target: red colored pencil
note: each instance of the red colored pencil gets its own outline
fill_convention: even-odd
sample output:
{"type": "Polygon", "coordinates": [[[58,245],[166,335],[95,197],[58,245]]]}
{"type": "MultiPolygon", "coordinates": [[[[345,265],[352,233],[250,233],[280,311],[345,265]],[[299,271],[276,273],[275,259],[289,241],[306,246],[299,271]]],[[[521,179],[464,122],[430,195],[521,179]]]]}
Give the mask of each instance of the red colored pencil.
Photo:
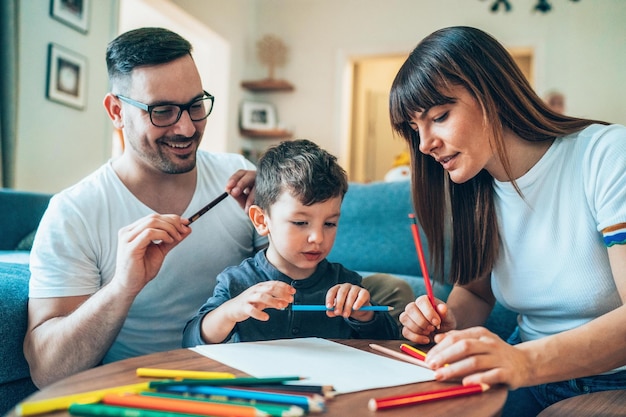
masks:
{"type": "Polygon", "coordinates": [[[482,393],[490,388],[485,384],[474,384],[472,385],[452,387],[439,390],[435,390],[384,398],[373,398],[369,400],[368,407],[371,411],[375,411],[403,406],[414,405],[427,402],[476,394],[482,393]]]}
{"type": "Polygon", "coordinates": [[[433,292],[429,275],[426,261],[423,248],[421,241],[417,223],[415,215],[411,213],[409,217],[412,221],[411,227],[416,249],[422,272],[427,295],[434,309],[436,310],[436,303],[433,292]]]}
{"type": "Polygon", "coordinates": [[[426,356],[425,352],[423,352],[409,345],[403,343],[400,347],[400,350],[406,354],[418,359],[424,361],[426,360],[426,356]]]}

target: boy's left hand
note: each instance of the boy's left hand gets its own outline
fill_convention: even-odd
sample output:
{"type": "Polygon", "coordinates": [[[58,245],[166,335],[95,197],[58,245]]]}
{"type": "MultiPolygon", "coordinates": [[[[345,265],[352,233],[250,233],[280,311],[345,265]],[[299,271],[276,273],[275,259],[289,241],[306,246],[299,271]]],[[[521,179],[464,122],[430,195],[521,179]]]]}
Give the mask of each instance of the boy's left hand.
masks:
{"type": "Polygon", "coordinates": [[[358,311],[359,308],[370,304],[370,294],[365,288],[355,285],[346,283],[336,285],[328,290],[326,297],[326,306],[333,309],[326,312],[327,316],[332,317],[341,316],[345,318],[350,317],[359,321],[368,321],[372,320],[374,316],[374,312],[370,311],[358,311]]]}

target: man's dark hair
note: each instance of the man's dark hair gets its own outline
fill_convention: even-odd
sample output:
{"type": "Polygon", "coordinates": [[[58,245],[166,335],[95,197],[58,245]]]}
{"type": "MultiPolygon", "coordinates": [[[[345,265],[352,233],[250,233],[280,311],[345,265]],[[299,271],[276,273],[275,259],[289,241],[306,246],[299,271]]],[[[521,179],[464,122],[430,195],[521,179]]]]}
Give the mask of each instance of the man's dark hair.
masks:
{"type": "MultiPolygon", "coordinates": [[[[108,44],[106,52],[106,60],[109,79],[113,89],[120,88],[129,81],[131,72],[137,67],[156,65],[170,62],[183,56],[191,54],[192,47],[190,43],[179,35],[167,29],[154,27],[145,27],[126,32],[120,35],[108,44]]],[[[120,94],[119,90],[114,93],[120,94]]]]}
{"type": "Polygon", "coordinates": [[[348,188],[348,182],[346,172],[337,162],[337,158],[327,152],[311,141],[304,139],[289,141],[285,141],[268,149],[259,160],[255,188],[256,204],[265,210],[269,210],[270,206],[275,203],[283,191],[287,191],[304,205],[308,206],[316,203],[323,202],[334,197],[339,197],[343,198],[348,188]]]}

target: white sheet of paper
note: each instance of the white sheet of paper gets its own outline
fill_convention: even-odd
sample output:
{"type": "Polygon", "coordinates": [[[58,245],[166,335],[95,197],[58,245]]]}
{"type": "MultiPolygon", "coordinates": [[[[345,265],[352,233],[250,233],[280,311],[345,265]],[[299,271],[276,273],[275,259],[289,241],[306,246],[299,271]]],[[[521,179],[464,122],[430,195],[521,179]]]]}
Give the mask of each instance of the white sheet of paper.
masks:
{"type": "Polygon", "coordinates": [[[434,380],[434,374],[431,370],[398,360],[350,347],[342,344],[319,338],[301,338],[256,342],[248,342],[197,346],[191,349],[205,356],[256,377],[266,377],[294,375],[308,378],[300,382],[304,384],[323,385],[332,385],[338,393],[346,393],[434,380]]]}

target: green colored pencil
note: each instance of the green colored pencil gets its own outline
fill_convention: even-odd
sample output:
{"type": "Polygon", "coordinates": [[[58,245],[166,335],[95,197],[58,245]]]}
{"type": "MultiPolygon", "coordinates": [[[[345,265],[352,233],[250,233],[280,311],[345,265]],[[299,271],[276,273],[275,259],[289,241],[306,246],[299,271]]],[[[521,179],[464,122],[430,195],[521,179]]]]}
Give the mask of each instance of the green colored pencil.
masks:
{"type": "Polygon", "coordinates": [[[75,403],[69,406],[69,413],[76,416],[99,417],[198,417],[198,415],[177,413],[173,412],[141,409],[114,406],[99,404],[83,404],[75,403]]]}

